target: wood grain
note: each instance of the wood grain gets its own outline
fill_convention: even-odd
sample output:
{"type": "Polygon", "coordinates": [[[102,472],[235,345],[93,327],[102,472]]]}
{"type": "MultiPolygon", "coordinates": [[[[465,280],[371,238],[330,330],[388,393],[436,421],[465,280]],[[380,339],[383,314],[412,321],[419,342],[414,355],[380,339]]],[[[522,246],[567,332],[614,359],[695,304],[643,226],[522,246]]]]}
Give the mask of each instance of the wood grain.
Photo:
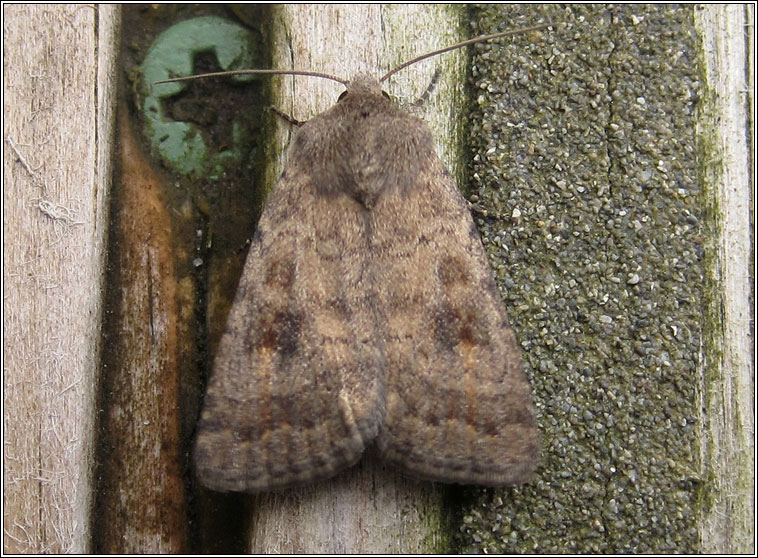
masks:
{"type": "Polygon", "coordinates": [[[95,417],[95,392],[101,347],[102,302],[113,121],[113,71],[119,21],[118,9],[110,6],[74,5],[5,5],[4,9],[4,183],[3,194],[4,266],[4,551],[11,553],[81,553],[90,551],[90,515],[93,493],[93,456],[95,417]]]}
{"type": "Polygon", "coordinates": [[[704,477],[712,485],[702,511],[700,531],[701,551],[705,553],[755,553],[755,382],[754,277],[751,273],[754,257],[754,214],[749,209],[754,206],[754,145],[749,144],[750,137],[754,140],[754,42],[745,37],[755,37],[754,7],[745,5],[705,5],[695,9],[695,22],[702,39],[705,82],[698,126],[698,134],[701,176],[705,179],[706,203],[716,227],[716,237],[709,239],[711,300],[705,319],[709,321],[703,371],[702,407],[704,411],[701,456],[704,477]]]}
{"type": "Polygon", "coordinates": [[[141,149],[128,117],[126,107],[119,108],[119,181],[113,191],[119,207],[113,213],[114,252],[109,265],[114,270],[109,303],[108,336],[101,385],[101,429],[98,497],[95,516],[96,551],[107,553],[173,553],[187,551],[187,533],[179,404],[179,287],[174,263],[172,222],[164,196],[166,186],[141,149]]]}

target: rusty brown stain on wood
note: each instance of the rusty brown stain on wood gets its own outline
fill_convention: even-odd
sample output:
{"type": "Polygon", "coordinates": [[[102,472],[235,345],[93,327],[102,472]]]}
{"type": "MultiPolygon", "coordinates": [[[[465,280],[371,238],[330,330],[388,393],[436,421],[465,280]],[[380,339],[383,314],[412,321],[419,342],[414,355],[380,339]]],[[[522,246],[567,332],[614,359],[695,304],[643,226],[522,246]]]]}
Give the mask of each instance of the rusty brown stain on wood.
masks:
{"type": "Polygon", "coordinates": [[[105,371],[102,388],[103,400],[100,483],[95,532],[100,552],[137,553],[171,553],[185,550],[187,531],[180,434],[179,403],[177,279],[172,252],[171,221],[162,197],[163,184],[137,146],[126,111],[123,107],[119,115],[120,139],[119,159],[121,167],[120,183],[114,190],[119,193],[113,224],[115,240],[111,263],[119,280],[111,285],[110,308],[113,313],[109,325],[111,340],[105,354],[105,371]]]}

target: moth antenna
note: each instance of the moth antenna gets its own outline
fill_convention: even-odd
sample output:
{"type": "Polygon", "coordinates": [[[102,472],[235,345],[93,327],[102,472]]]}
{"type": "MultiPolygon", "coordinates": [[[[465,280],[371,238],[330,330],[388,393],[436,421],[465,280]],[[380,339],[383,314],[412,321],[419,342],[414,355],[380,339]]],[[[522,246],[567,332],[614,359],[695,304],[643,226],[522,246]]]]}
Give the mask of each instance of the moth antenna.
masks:
{"type": "Polygon", "coordinates": [[[441,71],[438,67],[434,73],[430,82],[423,94],[412,104],[412,106],[419,107],[423,105],[428,99],[435,87],[441,75],[441,71]]]}
{"type": "Polygon", "coordinates": [[[424,59],[473,44],[490,40],[510,35],[519,34],[542,29],[552,26],[551,22],[541,25],[506,31],[488,35],[481,36],[471,39],[431,52],[419,56],[396,67],[381,77],[379,81],[382,82],[401,70],[424,59]]]}
{"type": "Polygon", "coordinates": [[[252,70],[235,70],[209,73],[163,80],[154,83],[157,84],[177,82],[194,80],[203,78],[216,77],[222,77],[238,75],[298,75],[325,78],[340,83],[347,87],[348,81],[332,75],[317,72],[294,70],[250,69],[252,70]]]}

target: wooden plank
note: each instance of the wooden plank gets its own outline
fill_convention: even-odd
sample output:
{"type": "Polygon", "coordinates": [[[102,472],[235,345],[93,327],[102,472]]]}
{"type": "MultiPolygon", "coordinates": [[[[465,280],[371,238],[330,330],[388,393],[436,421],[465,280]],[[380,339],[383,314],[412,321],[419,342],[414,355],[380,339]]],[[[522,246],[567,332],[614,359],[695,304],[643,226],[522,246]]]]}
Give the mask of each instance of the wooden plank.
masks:
{"type": "Polygon", "coordinates": [[[95,519],[96,551],[104,553],[177,553],[186,551],[187,531],[183,476],[183,458],[180,436],[179,389],[180,295],[174,262],[170,208],[164,201],[165,185],[138,144],[139,138],[129,121],[126,106],[122,105],[118,112],[118,158],[120,171],[113,195],[118,208],[113,213],[113,233],[118,249],[112,253],[109,264],[118,277],[110,287],[115,293],[109,303],[108,337],[101,382],[101,458],[98,471],[99,487],[95,519]]]}
{"type": "Polygon", "coordinates": [[[102,304],[113,113],[112,72],[119,19],[117,7],[84,5],[4,5],[4,94],[5,120],[3,212],[4,256],[4,550],[10,553],[81,553],[90,550],[95,394],[100,355],[102,304]]]}
{"type": "MultiPolygon", "coordinates": [[[[204,239],[213,237],[201,214],[204,208],[198,208],[197,198],[178,173],[174,175],[149,152],[140,115],[142,101],[132,97],[143,56],[160,41],[156,35],[189,14],[177,14],[174,6],[154,6],[147,10],[134,7],[124,8],[124,44],[130,45],[122,53],[122,84],[118,114],[118,173],[114,182],[109,267],[109,290],[103,371],[100,382],[100,432],[94,551],[101,553],[143,553],[154,554],[190,552],[202,544],[206,521],[218,521],[219,511],[213,501],[206,505],[204,492],[187,498],[191,483],[190,454],[197,405],[200,395],[198,388],[205,332],[201,313],[217,328],[223,328],[223,318],[214,319],[212,297],[201,286],[203,272],[211,275],[214,266],[231,267],[221,255],[216,262],[203,260],[197,252],[199,235],[204,239]],[[129,33],[138,27],[138,38],[129,33]],[[201,262],[197,267],[192,262],[195,257],[201,262]],[[198,518],[191,526],[188,517],[198,518]]],[[[214,542],[225,539],[214,532],[207,538],[214,542]]]]}
{"type": "Polygon", "coordinates": [[[755,433],[754,288],[754,238],[751,233],[754,225],[754,131],[754,43],[754,6],[709,4],[695,8],[695,21],[702,38],[705,82],[703,88],[698,134],[701,172],[718,237],[712,240],[711,284],[715,290],[706,318],[710,322],[703,373],[702,407],[704,411],[701,453],[704,477],[708,485],[700,527],[701,550],[705,553],[755,553],[755,458],[754,437],[755,433]]]}
{"type": "MultiPolygon", "coordinates": [[[[385,469],[368,456],[359,465],[328,481],[278,494],[264,494],[255,499],[249,551],[296,553],[440,552],[448,549],[449,534],[442,518],[443,489],[430,483],[413,482],[385,469]]],[[[461,27],[456,11],[448,7],[383,5],[287,5],[278,9],[274,21],[274,67],[315,70],[347,78],[361,71],[378,75],[416,55],[455,43],[460,37],[461,27]]],[[[436,68],[443,69],[441,80],[423,114],[441,148],[440,153],[449,169],[455,173],[459,165],[454,156],[458,139],[456,116],[463,86],[463,53],[458,51],[414,66],[393,77],[387,91],[411,102],[424,92],[436,68]]],[[[276,101],[278,107],[298,119],[306,120],[332,106],[343,89],[338,83],[314,78],[284,77],[277,80],[276,101]]],[[[284,153],[291,136],[291,128],[283,124],[279,126],[277,156],[284,153]]],[[[281,171],[281,158],[270,176],[272,182],[281,171]]]]}

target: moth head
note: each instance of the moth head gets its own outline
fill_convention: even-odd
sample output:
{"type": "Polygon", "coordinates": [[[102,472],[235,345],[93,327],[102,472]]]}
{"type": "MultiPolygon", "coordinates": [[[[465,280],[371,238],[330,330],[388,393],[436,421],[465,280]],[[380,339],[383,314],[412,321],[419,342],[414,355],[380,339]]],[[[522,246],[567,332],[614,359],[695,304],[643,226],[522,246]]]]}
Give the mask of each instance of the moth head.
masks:
{"type": "Polygon", "coordinates": [[[383,90],[379,81],[373,76],[369,74],[357,74],[347,82],[345,91],[340,94],[338,101],[341,101],[350,95],[357,95],[382,96],[389,100],[390,96],[383,90]]]}

